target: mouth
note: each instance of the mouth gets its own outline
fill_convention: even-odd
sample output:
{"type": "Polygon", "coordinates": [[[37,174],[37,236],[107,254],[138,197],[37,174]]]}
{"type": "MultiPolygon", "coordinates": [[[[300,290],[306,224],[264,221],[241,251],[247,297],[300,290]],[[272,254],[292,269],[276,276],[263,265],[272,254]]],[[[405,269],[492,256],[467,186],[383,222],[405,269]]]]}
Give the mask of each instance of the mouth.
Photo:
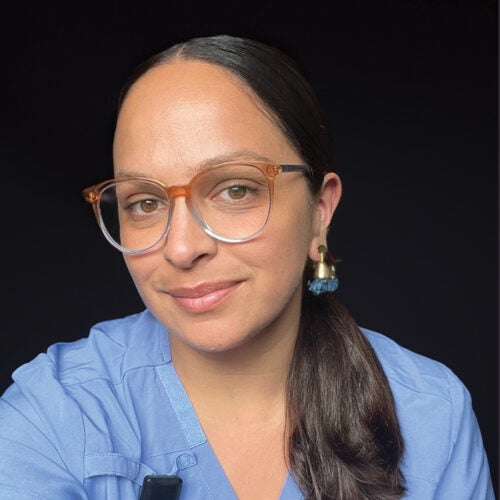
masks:
{"type": "Polygon", "coordinates": [[[181,308],[189,312],[197,313],[206,312],[214,309],[220,305],[234,293],[239,288],[242,283],[241,281],[227,281],[223,282],[204,283],[191,287],[183,287],[170,290],[167,292],[181,308]]]}

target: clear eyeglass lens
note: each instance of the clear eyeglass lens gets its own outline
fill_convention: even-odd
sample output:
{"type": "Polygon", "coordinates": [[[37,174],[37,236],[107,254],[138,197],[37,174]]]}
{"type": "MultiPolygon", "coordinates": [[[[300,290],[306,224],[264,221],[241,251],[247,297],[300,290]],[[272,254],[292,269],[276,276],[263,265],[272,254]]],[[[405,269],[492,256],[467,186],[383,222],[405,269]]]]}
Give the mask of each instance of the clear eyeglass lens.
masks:
{"type": "Polygon", "coordinates": [[[168,219],[169,203],[165,192],[161,187],[152,182],[130,180],[109,185],[101,192],[99,208],[103,229],[107,236],[118,245],[128,250],[135,251],[140,251],[150,247],[160,240],[165,230],[168,219]]]}
{"type": "MultiPolygon", "coordinates": [[[[191,197],[187,201],[193,216],[197,222],[208,234],[225,241],[243,241],[257,234],[266,224],[270,210],[270,194],[268,181],[264,173],[257,167],[250,165],[230,165],[207,170],[203,175],[198,177],[191,187],[191,197]]],[[[148,249],[158,243],[165,234],[169,219],[169,212],[173,204],[161,186],[149,181],[127,180],[107,186],[101,193],[99,207],[103,229],[107,236],[116,244],[129,251],[140,251],[148,249]]]]}

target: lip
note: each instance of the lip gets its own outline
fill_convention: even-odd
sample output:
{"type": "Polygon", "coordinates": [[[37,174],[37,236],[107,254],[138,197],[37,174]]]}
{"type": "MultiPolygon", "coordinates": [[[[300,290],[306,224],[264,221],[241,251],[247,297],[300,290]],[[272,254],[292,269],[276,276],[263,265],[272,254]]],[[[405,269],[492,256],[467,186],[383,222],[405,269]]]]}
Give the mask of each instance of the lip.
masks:
{"type": "Polygon", "coordinates": [[[192,287],[181,287],[169,290],[167,292],[181,308],[189,312],[198,313],[213,310],[233,294],[241,285],[242,281],[225,281],[221,282],[210,282],[202,283],[192,287]]]}

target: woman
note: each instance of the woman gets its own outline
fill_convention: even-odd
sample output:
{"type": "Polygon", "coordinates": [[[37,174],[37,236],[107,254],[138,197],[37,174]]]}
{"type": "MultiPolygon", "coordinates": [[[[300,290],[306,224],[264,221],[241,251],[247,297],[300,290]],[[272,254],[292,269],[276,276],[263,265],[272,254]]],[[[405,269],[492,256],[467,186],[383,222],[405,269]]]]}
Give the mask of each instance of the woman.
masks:
{"type": "Polygon", "coordinates": [[[226,36],[194,39],[175,46],[143,63],[123,88],[114,140],[115,178],[84,190],[107,240],[120,250],[147,309],[144,313],[97,325],[86,339],[70,344],[58,344],[14,373],[15,384],[4,394],[0,408],[0,497],[15,498],[138,498],[146,476],[168,475],[180,479],[181,499],[296,499],[493,498],[487,461],[467,390],[445,366],[402,349],[383,335],[360,329],[335,298],[334,264],[327,250],[327,231],[341,194],[341,182],[332,170],[330,137],[324,116],[310,87],[287,57],[262,43],[226,36]]]}

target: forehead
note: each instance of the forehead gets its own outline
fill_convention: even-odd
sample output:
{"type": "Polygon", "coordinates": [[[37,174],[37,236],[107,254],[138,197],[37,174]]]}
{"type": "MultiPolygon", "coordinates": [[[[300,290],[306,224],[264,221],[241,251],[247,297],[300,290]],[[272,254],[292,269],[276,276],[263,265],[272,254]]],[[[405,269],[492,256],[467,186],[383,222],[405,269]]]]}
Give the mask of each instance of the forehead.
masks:
{"type": "Polygon", "coordinates": [[[278,160],[275,155],[289,155],[290,144],[280,128],[262,103],[239,78],[225,69],[210,63],[189,60],[169,62],[150,70],[133,85],[123,103],[117,122],[114,147],[115,167],[121,170],[128,170],[132,161],[136,170],[141,162],[147,163],[150,169],[156,168],[189,165],[194,167],[212,157],[229,156],[235,151],[252,151],[257,155],[278,160]]]}
{"type": "Polygon", "coordinates": [[[130,88],[124,102],[136,99],[149,99],[182,96],[187,99],[196,97],[201,94],[212,94],[222,88],[226,91],[244,92],[250,97],[251,91],[245,82],[229,70],[217,64],[195,59],[179,59],[168,61],[152,68],[142,75],[130,88]]]}
{"type": "Polygon", "coordinates": [[[157,127],[161,133],[165,134],[175,126],[178,130],[184,125],[189,125],[188,131],[198,122],[202,126],[209,120],[215,125],[220,119],[229,118],[249,121],[270,120],[271,115],[264,105],[238,77],[220,66],[201,61],[183,60],[163,64],[150,70],[133,85],[124,101],[117,121],[117,130],[123,129],[133,132],[137,129],[147,127],[150,131],[157,127]]]}

